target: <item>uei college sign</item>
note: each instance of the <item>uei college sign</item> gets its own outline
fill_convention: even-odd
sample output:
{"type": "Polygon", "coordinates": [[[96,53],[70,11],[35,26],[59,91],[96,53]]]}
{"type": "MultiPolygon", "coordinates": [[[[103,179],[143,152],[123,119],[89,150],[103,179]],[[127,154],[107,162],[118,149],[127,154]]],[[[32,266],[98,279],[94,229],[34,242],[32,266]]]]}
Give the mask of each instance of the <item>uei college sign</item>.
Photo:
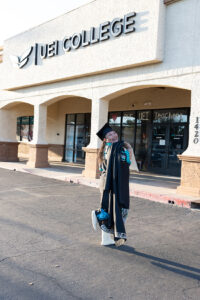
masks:
{"type": "Polygon", "coordinates": [[[65,37],[60,41],[56,40],[50,43],[46,44],[40,44],[36,43],[35,46],[32,46],[28,49],[20,56],[9,55],[14,66],[18,68],[23,68],[27,64],[32,53],[35,53],[35,56],[33,60],[35,65],[40,64],[43,59],[50,58],[59,55],[61,51],[65,53],[76,50],[81,47],[87,47],[87,46],[102,42],[109,39],[118,37],[123,34],[127,34],[136,31],[134,26],[135,22],[134,18],[136,15],[135,11],[125,15],[124,18],[116,18],[111,21],[107,21],[101,24],[100,24],[98,28],[92,27],[89,32],[84,30],[80,33],[76,33],[71,36],[65,37]]]}

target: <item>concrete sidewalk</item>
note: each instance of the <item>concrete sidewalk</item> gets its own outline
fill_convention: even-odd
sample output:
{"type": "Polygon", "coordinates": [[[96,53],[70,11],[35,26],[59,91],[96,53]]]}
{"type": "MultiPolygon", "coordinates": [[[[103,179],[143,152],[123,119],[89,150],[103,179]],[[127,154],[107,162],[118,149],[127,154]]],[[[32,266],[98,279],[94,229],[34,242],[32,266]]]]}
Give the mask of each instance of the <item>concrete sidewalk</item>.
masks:
{"type": "MultiPolygon", "coordinates": [[[[180,195],[176,193],[176,189],[180,182],[180,178],[177,177],[165,176],[141,172],[137,173],[132,172],[130,176],[130,195],[136,197],[167,204],[179,206],[189,208],[200,208],[200,198],[192,197],[185,195],[180,195]]],[[[10,170],[29,173],[35,175],[64,181],[68,182],[75,183],[98,188],[99,186],[99,179],[93,179],[85,178],[82,174],[83,169],[84,171],[84,166],[78,165],[74,165],[63,162],[51,162],[49,168],[28,168],[25,161],[18,162],[0,162],[0,168],[8,169],[10,170]]]]}

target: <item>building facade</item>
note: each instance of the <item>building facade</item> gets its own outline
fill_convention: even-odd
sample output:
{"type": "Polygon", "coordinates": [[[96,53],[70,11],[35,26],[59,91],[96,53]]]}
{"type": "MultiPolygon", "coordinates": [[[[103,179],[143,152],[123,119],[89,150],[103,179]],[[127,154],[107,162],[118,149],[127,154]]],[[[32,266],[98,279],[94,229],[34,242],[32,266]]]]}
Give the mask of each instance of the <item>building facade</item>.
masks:
{"type": "Polygon", "coordinates": [[[133,146],[139,168],[145,171],[181,176],[181,184],[177,189],[178,193],[196,196],[200,195],[200,44],[199,38],[200,30],[200,3],[196,0],[155,0],[151,1],[141,0],[94,0],[88,4],[22,33],[5,41],[3,48],[3,59],[1,51],[0,76],[0,161],[12,161],[22,157],[28,160],[27,164],[32,167],[46,167],[49,161],[65,161],[85,164],[84,177],[98,177],[97,154],[101,143],[95,134],[107,120],[119,134],[121,139],[125,139],[133,146]]]}

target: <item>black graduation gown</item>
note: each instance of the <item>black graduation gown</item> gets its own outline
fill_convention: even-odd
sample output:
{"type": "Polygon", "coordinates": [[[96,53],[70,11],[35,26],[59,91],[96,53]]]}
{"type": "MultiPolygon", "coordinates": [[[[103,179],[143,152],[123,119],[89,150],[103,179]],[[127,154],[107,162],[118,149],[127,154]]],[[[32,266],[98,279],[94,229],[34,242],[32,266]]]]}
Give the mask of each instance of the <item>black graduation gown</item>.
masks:
{"type": "Polygon", "coordinates": [[[130,201],[129,196],[129,165],[125,159],[125,161],[121,159],[121,153],[124,147],[124,142],[120,141],[112,144],[111,153],[108,161],[107,172],[105,183],[105,187],[102,195],[101,206],[105,211],[109,213],[109,219],[100,223],[100,225],[103,231],[109,232],[114,234],[114,241],[122,238],[126,240],[126,233],[123,219],[122,214],[122,208],[129,209],[129,205],[130,201]]]}

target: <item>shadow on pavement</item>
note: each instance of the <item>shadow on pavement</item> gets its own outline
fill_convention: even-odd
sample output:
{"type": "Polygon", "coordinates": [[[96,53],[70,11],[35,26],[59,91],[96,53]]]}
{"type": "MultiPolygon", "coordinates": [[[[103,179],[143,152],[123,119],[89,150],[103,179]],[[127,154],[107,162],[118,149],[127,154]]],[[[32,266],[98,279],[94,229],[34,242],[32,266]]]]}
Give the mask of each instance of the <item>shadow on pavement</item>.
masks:
{"type": "Polygon", "coordinates": [[[120,247],[110,246],[106,246],[113,249],[117,251],[127,252],[127,253],[139,256],[153,261],[150,262],[155,266],[180,275],[194,279],[199,280],[200,280],[200,276],[200,269],[192,267],[182,264],[171,261],[147,254],[140,252],[136,251],[133,247],[127,245],[120,247]],[[195,273],[191,273],[191,272],[195,272],[195,273]],[[197,273],[199,273],[199,274],[194,274],[197,273]]]}

